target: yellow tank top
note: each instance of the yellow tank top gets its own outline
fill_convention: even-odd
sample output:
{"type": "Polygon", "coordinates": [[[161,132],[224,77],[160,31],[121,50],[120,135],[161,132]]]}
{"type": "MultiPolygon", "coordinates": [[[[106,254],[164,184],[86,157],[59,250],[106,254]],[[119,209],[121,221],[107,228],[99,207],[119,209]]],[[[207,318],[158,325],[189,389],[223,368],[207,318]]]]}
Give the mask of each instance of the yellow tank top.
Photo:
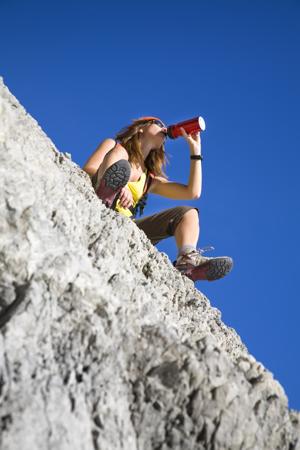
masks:
{"type": "MultiPolygon", "coordinates": [[[[128,182],[126,186],[129,188],[132,194],[133,198],[133,207],[135,207],[138,202],[143,195],[144,187],[146,179],[146,174],[144,171],[140,177],[138,181],[132,182],[128,182]]],[[[128,217],[130,217],[134,214],[128,208],[124,208],[120,206],[120,202],[118,199],[115,208],[115,210],[128,217]]]]}

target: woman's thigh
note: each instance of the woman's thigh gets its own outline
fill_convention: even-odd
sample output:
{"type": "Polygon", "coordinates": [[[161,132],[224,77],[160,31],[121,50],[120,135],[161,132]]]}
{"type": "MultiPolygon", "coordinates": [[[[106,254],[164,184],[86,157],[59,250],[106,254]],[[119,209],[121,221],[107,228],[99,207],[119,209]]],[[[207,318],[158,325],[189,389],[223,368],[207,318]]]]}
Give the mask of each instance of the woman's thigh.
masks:
{"type": "Polygon", "coordinates": [[[147,236],[151,241],[153,245],[164,239],[174,235],[175,230],[177,226],[181,220],[184,214],[191,209],[196,209],[199,215],[199,208],[188,206],[177,206],[149,216],[147,216],[141,219],[133,219],[135,223],[138,227],[144,231],[147,236]]]}

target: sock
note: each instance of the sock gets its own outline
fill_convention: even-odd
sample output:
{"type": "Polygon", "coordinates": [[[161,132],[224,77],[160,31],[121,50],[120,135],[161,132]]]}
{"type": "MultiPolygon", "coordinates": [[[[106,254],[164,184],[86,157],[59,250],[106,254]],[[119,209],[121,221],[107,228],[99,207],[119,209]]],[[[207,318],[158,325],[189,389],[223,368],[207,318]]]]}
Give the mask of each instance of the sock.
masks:
{"type": "Polygon", "coordinates": [[[196,250],[196,247],[194,245],[188,244],[186,244],[184,245],[178,249],[178,253],[177,258],[182,255],[193,250],[196,250]]]}

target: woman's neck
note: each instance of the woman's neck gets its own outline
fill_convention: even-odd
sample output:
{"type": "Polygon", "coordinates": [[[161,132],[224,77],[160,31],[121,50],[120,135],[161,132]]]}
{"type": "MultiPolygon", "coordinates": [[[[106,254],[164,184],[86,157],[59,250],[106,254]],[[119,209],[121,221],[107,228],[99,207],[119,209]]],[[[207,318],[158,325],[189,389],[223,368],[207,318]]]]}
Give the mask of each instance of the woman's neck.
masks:
{"type": "Polygon", "coordinates": [[[144,161],[145,161],[147,157],[153,148],[153,143],[149,142],[149,140],[144,141],[142,137],[141,142],[141,153],[142,151],[144,161]]]}

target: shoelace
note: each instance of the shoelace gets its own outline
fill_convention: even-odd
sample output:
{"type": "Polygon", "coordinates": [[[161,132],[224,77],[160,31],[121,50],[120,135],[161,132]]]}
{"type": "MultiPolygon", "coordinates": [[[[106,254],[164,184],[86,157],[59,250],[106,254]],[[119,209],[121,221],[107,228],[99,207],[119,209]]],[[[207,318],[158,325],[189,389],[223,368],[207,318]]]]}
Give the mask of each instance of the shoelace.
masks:
{"type": "MultiPolygon", "coordinates": [[[[216,249],[212,246],[205,246],[207,247],[200,248],[196,248],[196,250],[192,250],[194,251],[190,253],[196,252],[199,252],[201,255],[206,252],[209,251],[216,249]]],[[[177,261],[176,259],[174,262],[173,260],[173,264],[175,265],[177,261]]]]}
{"type": "Polygon", "coordinates": [[[212,246],[208,246],[201,248],[197,248],[188,254],[196,253],[200,253],[201,255],[206,252],[209,251],[216,249],[212,246]]]}
{"type": "Polygon", "coordinates": [[[201,248],[197,248],[196,250],[201,254],[202,254],[208,251],[214,250],[216,249],[212,246],[208,246],[201,248]]]}

